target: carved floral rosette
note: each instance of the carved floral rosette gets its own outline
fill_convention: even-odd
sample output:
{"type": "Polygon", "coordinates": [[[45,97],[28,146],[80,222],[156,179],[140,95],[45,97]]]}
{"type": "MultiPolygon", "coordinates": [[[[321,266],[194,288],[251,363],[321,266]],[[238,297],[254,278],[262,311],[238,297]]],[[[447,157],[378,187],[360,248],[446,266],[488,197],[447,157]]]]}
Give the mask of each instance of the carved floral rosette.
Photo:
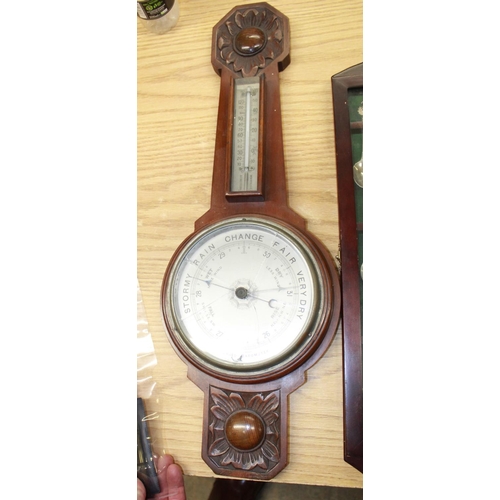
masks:
{"type": "Polygon", "coordinates": [[[209,401],[210,405],[209,417],[208,456],[213,463],[222,470],[230,471],[235,470],[251,471],[264,474],[272,470],[280,460],[280,410],[280,390],[256,393],[225,391],[210,385],[209,401]]]}
{"type": "Polygon", "coordinates": [[[286,45],[284,25],[289,19],[281,15],[266,3],[254,4],[251,8],[241,7],[231,13],[227,19],[219,25],[214,35],[217,49],[215,55],[216,61],[233,70],[234,73],[244,77],[254,76],[271,62],[280,58],[287,49],[286,45]]]}

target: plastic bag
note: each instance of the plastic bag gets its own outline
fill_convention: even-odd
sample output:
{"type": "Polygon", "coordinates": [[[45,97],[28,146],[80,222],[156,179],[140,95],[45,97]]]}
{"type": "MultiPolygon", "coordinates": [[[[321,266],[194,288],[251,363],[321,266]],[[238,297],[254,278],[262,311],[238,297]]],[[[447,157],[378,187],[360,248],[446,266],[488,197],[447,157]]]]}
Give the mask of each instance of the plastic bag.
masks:
{"type": "Polygon", "coordinates": [[[152,374],[153,369],[157,362],[152,339],[148,327],[148,323],[140,289],[138,283],[137,288],[137,476],[145,486],[148,498],[160,492],[160,487],[156,467],[154,453],[154,443],[149,432],[148,421],[158,416],[146,413],[144,401],[155,396],[155,383],[152,374]]]}

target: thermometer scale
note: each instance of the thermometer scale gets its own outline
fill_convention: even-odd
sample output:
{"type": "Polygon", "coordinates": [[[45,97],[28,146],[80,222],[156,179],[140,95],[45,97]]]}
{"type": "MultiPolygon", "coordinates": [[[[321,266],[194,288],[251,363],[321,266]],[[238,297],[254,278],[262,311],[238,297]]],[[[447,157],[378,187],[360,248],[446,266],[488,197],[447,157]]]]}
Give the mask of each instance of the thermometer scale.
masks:
{"type": "Polygon", "coordinates": [[[235,193],[258,191],[259,145],[260,85],[260,77],[236,79],[234,87],[233,145],[231,171],[231,187],[230,192],[235,193]]]}

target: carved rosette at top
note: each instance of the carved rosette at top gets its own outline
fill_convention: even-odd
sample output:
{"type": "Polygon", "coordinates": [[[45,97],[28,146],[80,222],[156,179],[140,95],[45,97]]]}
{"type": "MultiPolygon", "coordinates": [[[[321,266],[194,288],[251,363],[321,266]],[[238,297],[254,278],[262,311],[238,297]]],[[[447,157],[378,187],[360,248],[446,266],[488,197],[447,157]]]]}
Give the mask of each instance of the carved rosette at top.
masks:
{"type": "Polygon", "coordinates": [[[241,470],[264,474],[272,470],[280,460],[279,430],[280,426],[279,408],[280,404],[280,391],[253,393],[226,391],[210,386],[210,399],[208,450],[208,457],[222,471],[241,470]]]}
{"type": "Polygon", "coordinates": [[[280,70],[284,68],[288,62],[289,50],[288,18],[277,11],[266,3],[235,7],[214,29],[214,52],[213,64],[215,68],[219,69],[224,66],[232,70],[236,76],[250,77],[256,75],[274,61],[283,62],[280,70]]]}

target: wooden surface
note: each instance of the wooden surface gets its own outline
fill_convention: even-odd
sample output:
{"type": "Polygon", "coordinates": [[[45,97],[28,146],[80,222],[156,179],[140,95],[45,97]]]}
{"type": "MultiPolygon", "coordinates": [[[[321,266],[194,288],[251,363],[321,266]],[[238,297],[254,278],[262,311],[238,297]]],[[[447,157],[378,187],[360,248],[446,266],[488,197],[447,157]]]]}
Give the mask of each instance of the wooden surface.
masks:
{"type": "MultiPolygon", "coordinates": [[[[156,383],[152,396],[145,401],[146,411],[151,414],[150,427],[156,453],[172,453],[187,475],[214,476],[201,457],[203,394],[186,376],[186,367],[173,351],[164,332],[160,310],[160,291],[163,275],[170,258],[177,247],[194,229],[194,222],[209,209],[220,80],[210,64],[212,27],[235,6],[251,2],[180,0],[180,20],[173,30],[163,35],[150,34],[138,21],[138,145],[138,277],[157,359],[152,375],[156,383]]],[[[331,82],[332,75],[362,61],[362,2],[357,0],[300,2],[277,0],[269,3],[289,18],[291,37],[291,63],[280,75],[285,160],[290,206],[308,221],[308,229],[324,242],[332,255],[336,255],[339,244],[331,82]]],[[[308,382],[290,396],[289,465],[272,481],[281,482],[350,487],[362,487],[362,474],[343,461],[341,329],[326,354],[308,373],[308,382]]]]}

